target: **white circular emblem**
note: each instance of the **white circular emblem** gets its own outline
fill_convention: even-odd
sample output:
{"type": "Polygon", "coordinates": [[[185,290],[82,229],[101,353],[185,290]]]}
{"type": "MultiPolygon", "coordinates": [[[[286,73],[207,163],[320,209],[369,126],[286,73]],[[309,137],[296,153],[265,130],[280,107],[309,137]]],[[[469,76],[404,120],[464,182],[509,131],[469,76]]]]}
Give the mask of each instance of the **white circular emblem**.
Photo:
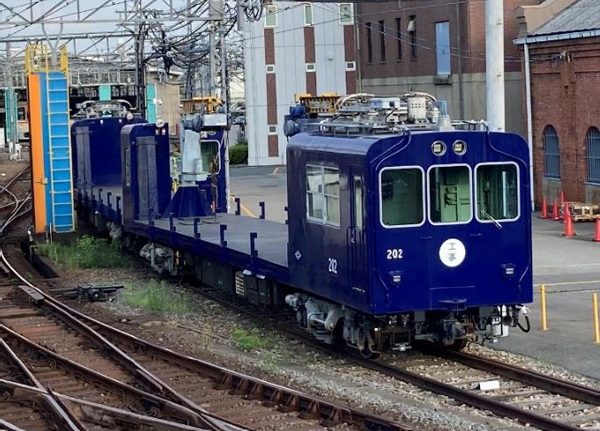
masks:
{"type": "Polygon", "coordinates": [[[448,267],[456,267],[460,265],[464,260],[466,256],[466,250],[464,245],[459,239],[452,238],[443,242],[439,250],[439,256],[442,263],[448,267]]]}

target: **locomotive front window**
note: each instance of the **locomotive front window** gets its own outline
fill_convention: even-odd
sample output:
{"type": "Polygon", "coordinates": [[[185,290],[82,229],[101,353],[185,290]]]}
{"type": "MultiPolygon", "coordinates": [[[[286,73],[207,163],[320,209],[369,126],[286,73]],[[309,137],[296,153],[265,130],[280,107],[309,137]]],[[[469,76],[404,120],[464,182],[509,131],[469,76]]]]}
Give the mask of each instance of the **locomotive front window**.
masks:
{"type": "Polygon", "coordinates": [[[339,191],[340,187],[339,180],[339,170],[335,168],[311,165],[306,165],[307,189],[307,218],[311,221],[318,222],[335,226],[340,226],[340,212],[339,191]]]}
{"type": "Polygon", "coordinates": [[[477,166],[476,171],[477,210],[476,214],[478,221],[504,221],[517,219],[519,215],[519,199],[518,168],[515,164],[509,163],[503,164],[486,164],[477,166]]]}
{"type": "Polygon", "coordinates": [[[431,167],[429,171],[429,206],[430,220],[432,224],[442,224],[463,223],[468,222],[472,219],[471,196],[471,172],[469,167],[464,165],[444,165],[431,167]]]}
{"type": "Polygon", "coordinates": [[[388,227],[413,226],[424,223],[423,196],[423,171],[419,168],[414,168],[396,168],[386,169],[381,172],[380,179],[381,211],[381,222],[383,226],[388,227]]]}

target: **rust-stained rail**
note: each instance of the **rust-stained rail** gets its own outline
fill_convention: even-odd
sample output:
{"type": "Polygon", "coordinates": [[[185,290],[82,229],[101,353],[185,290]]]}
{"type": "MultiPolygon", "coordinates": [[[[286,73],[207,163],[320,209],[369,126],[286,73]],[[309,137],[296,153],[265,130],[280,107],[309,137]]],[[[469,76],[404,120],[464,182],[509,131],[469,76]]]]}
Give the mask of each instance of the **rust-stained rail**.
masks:
{"type": "MultiPolygon", "coordinates": [[[[402,424],[346,406],[294,390],[183,355],[145,341],[105,324],[68,307],[40,290],[17,272],[0,249],[0,260],[5,267],[22,281],[29,288],[21,290],[29,295],[33,303],[49,311],[73,328],[96,342],[154,389],[161,395],[170,399],[205,420],[201,426],[208,426],[212,429],[241,429],[209,414],[171,387],[165,392],[166,384],[131,355],[145,355],[170,366],[204,378],[209,378],[222,394],[225,389],[242,400],[253,400],[271,409],[276,408],[280,410],[279,416],[285,415],[285,412],[295,412],[293,417],[321,423],[314,428],[322,426],[332,426],[345,423],[362,430],[395,431],[408,431],[413,429],[402,424]],[[40,294],[44,300],[40,302],[40,294]]],[[[91,370],[87,370],[82,366],[32,342],[4,325],[0,325],[0,331],[4,332],[9,339],[16,340],[45,355],[73,372],[84,373],[95,379],[101,378],[91,370]]],[[[120,389],[134,392],[135,388],[127,387],[122,383],[112,381],[112,385],[120,384],[120,389]]],[[[93,403],[85,405],[88,411],[93,411],[93,403]]]]}
{"type": "MultiPolygon", "coordinates": [[[[499,401],[473,391],[467,390],[391,365],[379,360],[369,360],[337,350],[322,343],[283,324],[271,320],[242,306],[232,303],[218,295],[200,288],[199,292],[209,298],[219,303],[255,319],[260,323],[270,325],[284,333],[293,337],[302,339],[304,343],[333,356],[342,358],[362,367],[372,370],[432,392],[449,397],[467,405],[489,411],[501,417],[506,417],[514,419],[524,424],[533,426],[545,431],[573,431],[582,429],[534,412],[525,410],[517,405],[499,401]]],[[[496,367],[489,362],[481,361],[474,368],[485,369],[495,374],[494,368],[498,371],[498,375],[506,375],[508,378],[534,386],[552,393],[560,394],[576,400],[580,400],[595,405],[600,405],[598,397],[598,391],[567,381],[546,376],[545,380],[540,380],[534,373],[506,364],[496,367]]],[[[457,360],[461,356],[466,365],[469,360],[475,366],[475,360],[466,358],[468,355],[458,353],[457,360]]]]}

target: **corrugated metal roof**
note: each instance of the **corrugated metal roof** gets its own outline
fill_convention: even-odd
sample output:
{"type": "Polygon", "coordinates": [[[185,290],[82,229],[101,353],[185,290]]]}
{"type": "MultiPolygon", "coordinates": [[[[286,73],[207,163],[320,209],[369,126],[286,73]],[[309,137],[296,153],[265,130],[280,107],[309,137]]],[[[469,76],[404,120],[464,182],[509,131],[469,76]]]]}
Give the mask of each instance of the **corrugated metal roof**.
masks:
{"type": "Polygon", "coordinates": [[[600,29],[600,0],[580,0],[566,8],[539,28],[533,32],[534,36],[540,35],[573,32],[600,29]]]}

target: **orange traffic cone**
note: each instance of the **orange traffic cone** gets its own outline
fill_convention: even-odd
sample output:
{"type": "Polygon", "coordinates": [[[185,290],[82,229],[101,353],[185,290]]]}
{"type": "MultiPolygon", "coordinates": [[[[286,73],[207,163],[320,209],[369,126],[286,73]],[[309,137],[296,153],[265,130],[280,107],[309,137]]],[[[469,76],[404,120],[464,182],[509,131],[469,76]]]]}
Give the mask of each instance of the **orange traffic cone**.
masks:
{"type": "Polygon", "coordinates": [[[564,195],[563,191],[560,191],[559,196],[560,201],[560,205],[562,208],[565,202],[564,195]]]}
{"type": "Polygon", "coordinates": [[[567,237],[571,237],[576,235],[574,228],[574,224],[569,210],[568,203],[565,202],[564,211],[564,222],[565,226],[563,236],[567,237]]]}
{"type": "Polygon", "coordinates": [[[600,242],[600,217],[598,217],[597,219],[596,217],[595,228],[595,235],[593,241],[596,242],[600,242]]]}
{"type": "Polygon", "coordinates": [[[558,207],[558,204],[556,199],[554,199],[553,206],[553,217],[552,215],[553,220],[557,221],[561,219],[560,218],[558,207]]]}
{"type": "Polygon", "coordinates": [[[542,202],[541,214],[540,218],[544,219],[548,219],[549,218],[547,205],[547,201],[545,196],[544,195],[542,202]]]}

